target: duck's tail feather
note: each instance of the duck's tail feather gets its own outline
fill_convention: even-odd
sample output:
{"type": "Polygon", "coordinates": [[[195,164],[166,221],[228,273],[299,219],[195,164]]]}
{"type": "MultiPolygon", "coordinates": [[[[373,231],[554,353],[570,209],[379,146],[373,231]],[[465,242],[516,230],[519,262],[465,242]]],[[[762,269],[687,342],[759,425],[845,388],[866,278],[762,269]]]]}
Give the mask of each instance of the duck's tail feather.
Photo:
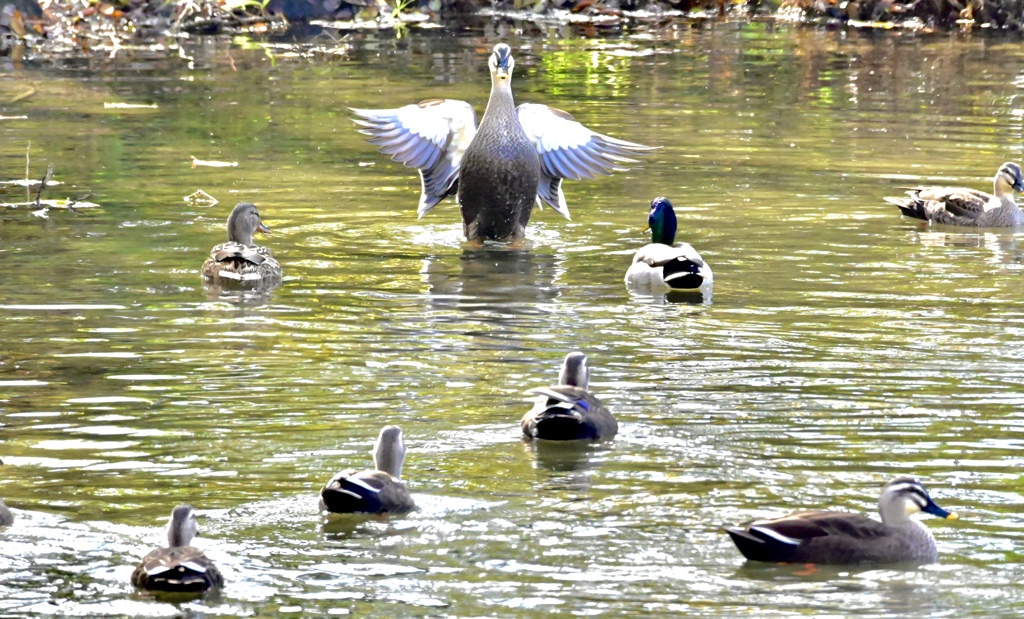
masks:
{"type": "Polygon", "coordinates": [[[925,210],[923,201],[910,198],[906,198],[884,197],[885,201],[898,207],[904,216],[915,218],[928,221],[928,216],[925,210]]]}
{"type": "Polygon", "coordinates": [[[205,567],[183,563],[155,573],[151,571],[145,579],[144,588],[151,591],[194,593],[204,592],[217,584],[211,580],[212,576],[205,567]]]}
{"type": "Polygon", "coordinates": [[[673,289],[698,289],[704,282],[704,277],[701,271],[703,265],[688,259],[682,258],[677,258],[666,263],[663,268],[663,279],[668,286],[673,289]]]}

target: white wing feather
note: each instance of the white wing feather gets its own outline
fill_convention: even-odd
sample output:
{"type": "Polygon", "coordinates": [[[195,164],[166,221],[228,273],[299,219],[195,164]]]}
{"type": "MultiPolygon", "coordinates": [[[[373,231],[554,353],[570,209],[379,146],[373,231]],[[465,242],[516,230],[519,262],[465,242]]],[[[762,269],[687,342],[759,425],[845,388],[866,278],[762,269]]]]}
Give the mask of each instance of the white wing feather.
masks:
{"type": "Polygon", "coordinates": [[[349,108],[361,118],[354,121],[362,127],[361,132],[370,137],[369,142],[378,146],[380,152],[391,155],[393,160],[419,170],[421,178],[421,195],[418,207],[418,216],[422,217],[446,196],[457,180],[463,154],[476,133],[476,118],[472,106],[465,101],[433,99],[393,109],[376,110],[349,108]]]}
{"type": "Polygon", "coordinates": [[[562,179],[582,180],[626,170],[621,164],[636,163],[633,157],[645,154],[657,148],[629,142],[594,132],[573,119],[567,112],[539,104],[523,104],[516,108],[520,123],[535,147],[542,163],[541,180],[537,197],[540,204],[546,204],[570,220],[568,207],[561,186],[562,179]]]}

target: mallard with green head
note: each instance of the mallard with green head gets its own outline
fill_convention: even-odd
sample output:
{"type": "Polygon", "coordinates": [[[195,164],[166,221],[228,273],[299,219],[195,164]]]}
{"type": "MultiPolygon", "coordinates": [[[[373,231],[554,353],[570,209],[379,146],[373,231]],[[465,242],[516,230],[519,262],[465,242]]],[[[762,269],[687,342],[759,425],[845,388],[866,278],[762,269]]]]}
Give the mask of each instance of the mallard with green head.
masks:
{"type": "Polygon", "coordinates": [[[168,546],[155,549],[144,557],[131,576],[131,582],[136,587],[152,591],[179,593],[201,593],[224,586],[223,578],[217,567],[201,550],[190,545],[193,538],[198,535],[198,527],[193,507],[186,505],[180,505],[173,510],[167,526],[168,546]]]}
{"type": "Polygon", "coordinates": [[[1009,227],[1024,226],[1024,214],[1014,200],[1014,191],[1024,191],[1024,180],[1020,166],[1012,162],[1006,162],[1000,166],[994,178],[994,195],[968,188],[936,186],[909,188],[906,198],[886,197],[886,201],[897,206],[903,215],[934,223],[961,226],[988,227],[1009,227]]]}
{"type": "Polygon", "coordinates": [[[553,440],[558,441],[587,439],[592,440],[610,439],[617,434],[618,424],[611,412],[602,402],[588,391],[590,376],[587,358],[583,352],[575,351],[566,355],[560,373],[558,385],[530,389],[525,394],[538,396],[534,406],[521,418],[521,426],[524,436],[531,439],[553,440]]]}
{"type": "Polygon", "coordinates": [[[561,186],[564,179],[580,180],[624,170],[623,165],[636,162],[633,158],[655,149],[590,131],[564,111],[538,104],[514,105],[511,83],[514,64],[511,47],[503,43],[495,45],[488,61],[491,77],[491,94],[478,128],[472,105],[462,100],[433,99],[395,109],[352,109],[370,142],[397,161],[420,171],[422,185],[418,213],[421,218],[448,195],[456,194],[461,208],[465,236],[471,241],[513,242],[523,238],[535,203],[549,206],[569,220],[569,212],[561,186]]]}
{"type": "Polygon", "coordinates": [[[320,492],[320,510],[336,513],[402,514],[413,510],[416,506],[401,476],[406,454],[402,431],[398,426],[388,425],[381,430],[373,449],[374,468],[360,471],[354,469],[342,471],[333,477],[320,492]]]}
{"type": "Polygon", "coordinates": [[[657,197],[651,203],[648,219],[652,242],[636,252],[631,265],[624,276],[627,287],[646,292],[663,292],[675,290],[706,290],[714,282],[711,268],[691,245],[684,243],[674,245],[677,228],[677,219],[671,202],[666,197],[657,197]]]}
{"type": "Polygon", "coordinates": [[[738,527],[724,527],[740,551],[749,561],[832,564],[840,565],[866,563],[934,563],[938,557],[936,542],[929,529],[909,516],[921,511],[943,518],[956,519],[956,514],[947,511],[936,504],[920,482],[910,477],[899,477],[884,485],[878,504],[881,522],[860,514],[831,511],[800,512],[779,518],[751,521],[738,527]]]}
{"type": "Polygon", "coordinates": [[[267,286],[279,283],[282,276],[281,266],[273,257],[270,249],[254,244],[253,237],[255,232],[270,233],[269,229],[263,224],[256,206],[252,203],[242,202],[235,206],[227,220],[228,242],[217,245],[210,251],[210,256],[203,265],[202,274],[205,280],[212,283],[267,286]]]}

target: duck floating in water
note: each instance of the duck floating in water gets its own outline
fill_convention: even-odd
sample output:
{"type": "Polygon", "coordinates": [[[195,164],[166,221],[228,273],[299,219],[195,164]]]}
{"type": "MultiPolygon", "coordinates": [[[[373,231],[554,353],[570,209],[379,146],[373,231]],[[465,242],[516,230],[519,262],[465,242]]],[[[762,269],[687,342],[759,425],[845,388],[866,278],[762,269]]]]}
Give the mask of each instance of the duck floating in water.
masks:
{"type": "Polygon", "coordinates": [[[564,111],[538,104],[514,105],[511,83],[514,62],[510,46],[498,43],[489,59],[492,86],[489,101],[478,128],[472,105],[461,100],[433,99],[391,110],[351,109],[364,120],[356,120],[373,145],[396,161],[419,170],[422,184],[418,213],[421,218],[444,198],[457,192],[466,236],[471,242],[490,240],[508,242],[522,239],[535,202],[548,205],[568,219],[569,212],[561,186],[563,179],[580,180],[623,170],[622,164],[635,163],[634,157],[656,149],[590,131],[564,111]]]}
{"type": "Polygon", "coordinates": [[[528,389],[527,394],[539,396],[533,408],[522,417],[521,426],[524,436],[533,439],[553,440],[610,439],[617,434],[618,424],[611,412],[602,402],[587,391],[589,383],[589,371],[586,354],[577,351],[569,353],[565,358],[560,373],[558,386],[528,389]]]}
{"type": "Polygon", "coordinates": [[[173,510],[167,526],[168,546],[155,549],[144,557],[131,576],[131,582],[136,587],[152,591],[180,593],[201,593],[223,586],[223,577],[212,561],[200,549],[190,546],[191,541],[199,532],[193,508],[188,505],[180,505],[173,510]]]}
{"type": "Polygon", "coordinates": [[[401,428],[390,424],[381,430],[374,446],[373,456],[375,468],[361,471],[355,469],[342,471],[333,477],[321,491],[320,509],[336,513],[367,513],[376,514],[389,513],[402,514],[413,510],[416,506],[406,486],[400,479],[406,453],[401,428]]]}
{"type": "Polygon", "coordinates": [[[636,252],[632,264],[625,274],[625,281],[628,287],[643,291],[662,292],[676,290],[700,290],[708,288],[714,282],[711,268],[691,245],[684,243],[673,246],[677,229],[677,219],[671,202],[666,197],[657,197],[651,203],[648,220],[653,241],[636,252]]]}
{"type": "Polygon", "coordinates": [[[935,223],[962,226],[989,227],[1001,227],[1024,226],[1024,214],[1014,200],[1014,191],[1024,191],[1024,180],[1020,166],[1012,162],[1006,162],[1000,166],[994,178],[994,195],[968,188],[938,186],[909,188],[907,192],[908,198],[886,197],[886,201],[897,206],[903,215],[935,223]]]}
{"type": "Polygon", "coordinates": [[[8,526],[14,523],[14,515],[12,511],[6,505],[2,499],[0,499],[0,526],[8,526]]]}
{"type": "Polygon", "coordinates": [[[920,510],[944,518],[956,519],[957,515],[939,507],[919,482],[911,477],[899,477],[884,485],[879,501],[880,522],[860,514],[830,511],[801,512],[775,519],[751,521],[741,526],[725,528],[740,551],[749,560],[757,561],[846,565],[861,563],[932,563],[938,560],[937,546],[929,529],[909,516],[920,510]]]}
{"type": "Polygon", "coordinates": [[[271,231],[263,224],[256,206],[243,201],[235,206],[227,220],[228,242],[217,245],[211,251],[202,268],[202,275],[208,282],[256,285],[272,285],[278,283],[282,276],[282,269],[268,248],[256,245],[253,240],[253,235],[257,230],[267,235],[271,231]]]}

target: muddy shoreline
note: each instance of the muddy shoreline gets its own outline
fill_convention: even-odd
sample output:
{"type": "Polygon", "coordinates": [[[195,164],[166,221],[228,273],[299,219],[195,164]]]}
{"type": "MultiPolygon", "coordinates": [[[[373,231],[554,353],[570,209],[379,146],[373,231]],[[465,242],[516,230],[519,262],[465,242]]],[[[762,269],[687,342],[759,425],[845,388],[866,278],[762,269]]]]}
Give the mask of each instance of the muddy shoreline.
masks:
{"type": "Polygon", "coordinates": [[[890,0],[794,0],[780,4],[753,0],[737,2],[726,0],[673,0],[658,2],[631,0],[517,0],[495,3],[473,0],[393,0],[394,4],[379,0],[177,0],[168,3],[157,0],[97,1],[65,0],[0,0],[0,55],[67,57],[116,52],[118,48],[151,45],[168,35],[183,36],[244,33],[260,35],[311,27],[345,32],[359,30],[392,30],[399,34],[415,28],[458,26],[462,21],[486,18],[553,24],[581,25],[598,29],[661,27],[672,24],[696,27],[723,20],[767,20],[830,27],[873,28],[905,28],[919,31],[982,30],[1020,31],[1024,22],[1024,9],[1017,0],[982,3],[972,0],[963,5],[956,0],[894,2],[890,0]]]}

